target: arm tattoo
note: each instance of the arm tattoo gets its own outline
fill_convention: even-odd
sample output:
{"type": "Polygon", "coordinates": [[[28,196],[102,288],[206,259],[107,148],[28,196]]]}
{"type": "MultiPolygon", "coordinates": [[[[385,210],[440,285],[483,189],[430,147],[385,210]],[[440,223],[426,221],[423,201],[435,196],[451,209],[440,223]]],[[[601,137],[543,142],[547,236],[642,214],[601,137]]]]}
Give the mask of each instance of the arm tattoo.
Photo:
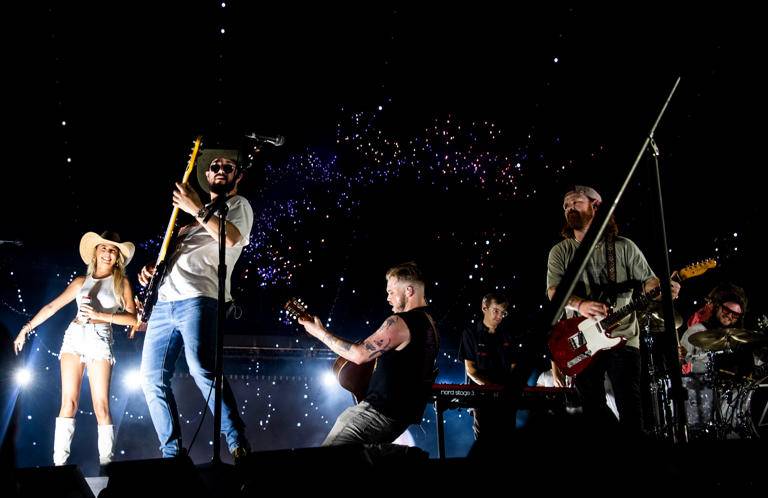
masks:
{"type": "Polygon", "coordinates": [[[329,332],[327,332],[324,337],[323,340],[329,347],[332,350],[336,352],[341,351],[349,351],[353,345],[353,344],[346,341],[335,336],[329,332]]]}
{"type": "Polygon", "coordinates": [[[391,341],[388,337],[387,339],[379,339],[372,341],[366,340],[363,345],[365,349],[369,352],[369,358],[372,359],[380,356],[389,349],[391,341]]]}
{"type": "MultiPolygon", "coordinates": [[[[369,358],[372,359],[382,355],[385,352],[390,349],[390,345],[393,340],[389,337],[383,337],[370,340],[365,340],[362,345],[369,354],[369,358]]],[[[393,326],[397,323],[398,317],[396,316],[392,316],[387,319],[378,332],[383,331],[393,326]]]]}

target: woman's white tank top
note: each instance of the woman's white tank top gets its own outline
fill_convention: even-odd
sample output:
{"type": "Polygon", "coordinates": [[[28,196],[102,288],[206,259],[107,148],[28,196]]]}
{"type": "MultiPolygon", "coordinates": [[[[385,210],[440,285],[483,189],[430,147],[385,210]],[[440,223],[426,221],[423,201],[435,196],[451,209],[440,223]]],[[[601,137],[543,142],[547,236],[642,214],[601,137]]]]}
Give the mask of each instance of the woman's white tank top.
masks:
{"type": "Polygon", "coordinates": [[[87,275],[84,283],[76,297],[77,304],[79,309],[84,295],[89,295],[91,300],[90,305],[97,311],[111,313],[119,311],[120,307],[114,293],[113,275],[104,278],[96,279],[89,275],[87,275]]]}

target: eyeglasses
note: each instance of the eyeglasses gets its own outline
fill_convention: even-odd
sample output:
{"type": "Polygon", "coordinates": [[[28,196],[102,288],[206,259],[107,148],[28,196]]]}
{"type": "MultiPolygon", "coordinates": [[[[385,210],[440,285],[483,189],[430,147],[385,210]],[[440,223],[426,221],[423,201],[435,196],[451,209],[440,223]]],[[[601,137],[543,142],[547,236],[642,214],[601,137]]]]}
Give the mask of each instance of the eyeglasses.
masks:
{"type": "Polygon", "coordinates": [[[725,318],[731,317],[730,318],[735,320],[739,319],[742,315],[743,313],[734,311],[724,305],[721,305],[721,307],[722,313],[725,318]]]}
{"type": "Polygon", "coordinates": [[[502,318],[504,318],[508,316],[508,312],[506,310],[502,310],[498,308],[490,308],[491,312],[496,315],[501,315],[502,318]]]}
{"type": "Polygon", "coordinates": [[[226,174],[232,173],[235,169],[235,165],[228,163],[221,164],[217,163],[212,163],[209,168],[210,172],[217,173],[221,170],[226,174]]]}

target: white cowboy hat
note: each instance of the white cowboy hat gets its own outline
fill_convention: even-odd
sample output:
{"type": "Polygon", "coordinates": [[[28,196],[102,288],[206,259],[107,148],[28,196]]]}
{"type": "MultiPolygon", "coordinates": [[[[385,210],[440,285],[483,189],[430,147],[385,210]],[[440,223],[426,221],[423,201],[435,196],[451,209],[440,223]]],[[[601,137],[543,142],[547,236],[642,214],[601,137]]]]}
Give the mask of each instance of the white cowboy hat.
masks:
{"type": "Polygon", "coordinates": [[[114,232],[105,231],[100,236],[94,232],[88,232],[82,236],[79,247],[81,257],[86,264],[90,264],[94,256],[94,251],[97,245],[102,244],[113,245],[119,249],[125,260],[125,267],[130,263],[135,251],[135,245],[130,242],[121,242],[120,236],[114,232]]]}
{"type": "Polygon", "coordinates": [[[196,172],[199,185],[205,192],[210,193],[210,186],[206,176],[206,172],[209,168],[212,162],[217,159],[227,159],[236,163],[240,170],[241,164],[240,151],[236,149],[204,149],[198,156],[196,163],[196,172]]]}

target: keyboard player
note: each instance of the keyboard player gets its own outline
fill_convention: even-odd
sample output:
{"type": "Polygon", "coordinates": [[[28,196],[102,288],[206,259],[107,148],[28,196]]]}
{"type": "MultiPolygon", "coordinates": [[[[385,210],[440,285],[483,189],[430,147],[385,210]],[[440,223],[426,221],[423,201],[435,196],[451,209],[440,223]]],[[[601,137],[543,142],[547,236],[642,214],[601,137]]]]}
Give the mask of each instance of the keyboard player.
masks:
{"type": "Polygon", "coordinates": [[[473,419],[473,432],[476,440],[470,455],[481,451],[501,449],[513,434],[516,425],[517,399],[525,384],[525,377],[522,346],[507,327],[499,327],[508,314],[508,301],[502,294],[490,293],[483,297],[481,304],[482,319],[466,328],[463,333],[458,357],[464,364],[468,384],[484,386],[502,386],[505,394],[497,403],[486,404],[470,409],[473,419]]]}

